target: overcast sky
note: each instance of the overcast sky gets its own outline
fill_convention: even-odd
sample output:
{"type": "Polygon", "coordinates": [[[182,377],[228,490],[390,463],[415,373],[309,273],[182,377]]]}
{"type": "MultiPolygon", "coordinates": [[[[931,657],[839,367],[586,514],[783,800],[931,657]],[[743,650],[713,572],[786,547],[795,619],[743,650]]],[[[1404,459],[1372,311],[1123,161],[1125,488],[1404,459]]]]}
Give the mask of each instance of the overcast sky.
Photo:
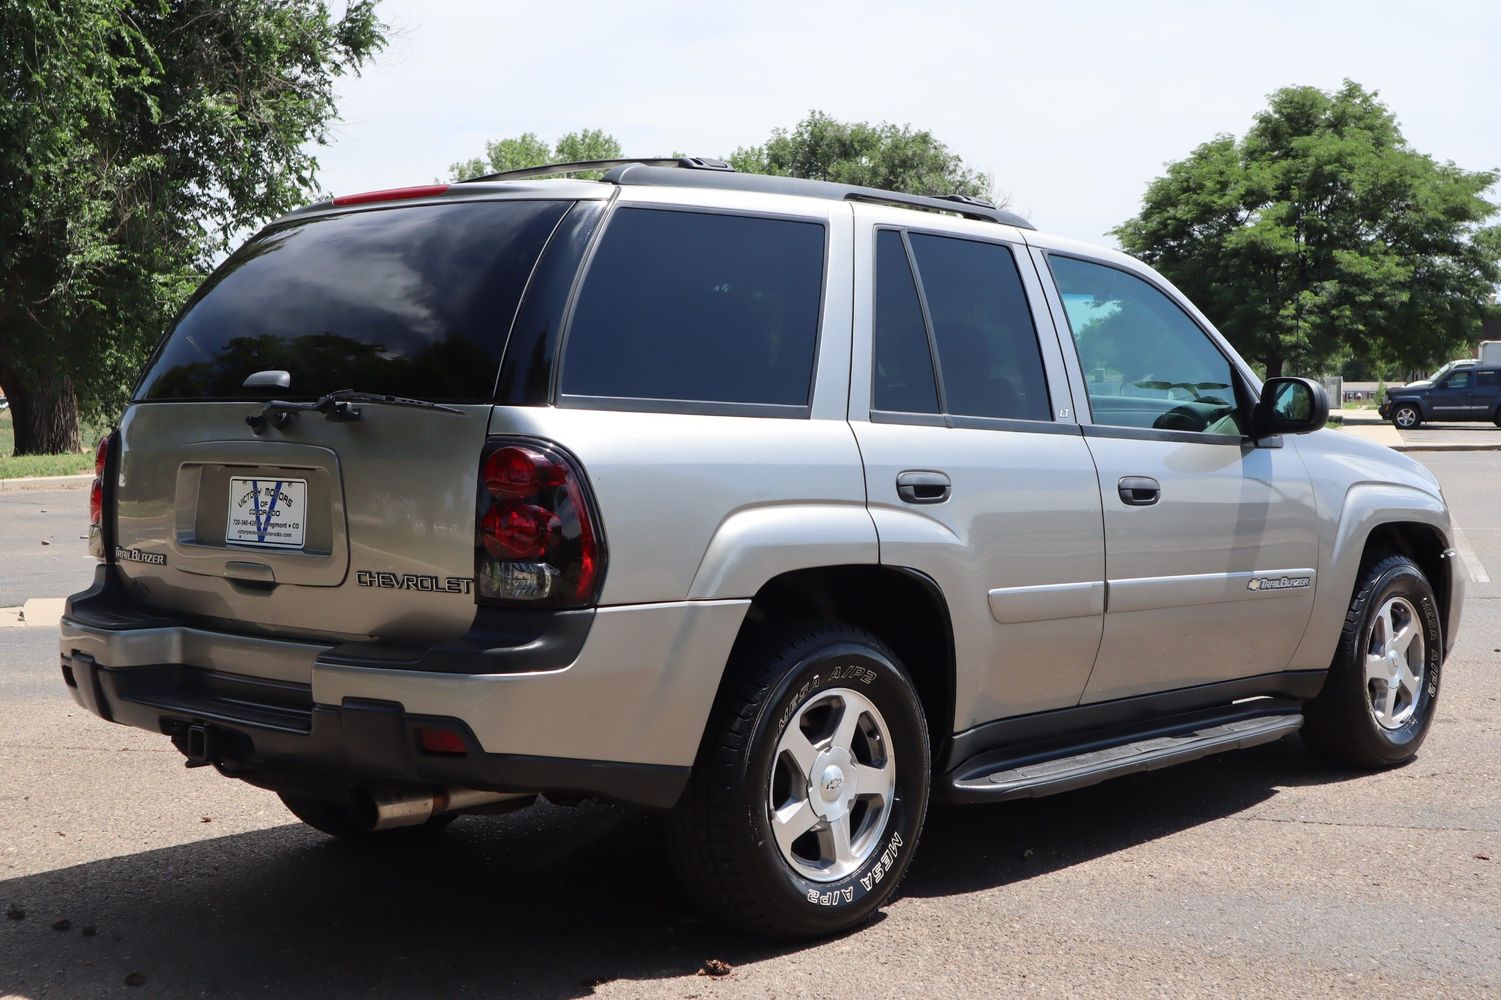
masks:
{"type": "Polygon", "coordinates": [[[628,155],[726,155],[819,108],[843,120],[892,121],[930,129],[971,165],[992,172],[999,192],[1042,229],[1094,242],[1110,242],[1105,232],[1135,212],[1146,184],[1172,161],[1218,132],[1243,133],[1271,90],[1297,83],[1333,89],[1346,77],[1379,91],[1416,149],[1474,170],[1501,167],[1501,2],[1460,2],[1205,2],[897,3],[767,2],[509,3],[490,0],[381,0],[379,10],[392,29],[391,45],[361,77],[340,83],[341,121],[320,155],[322,188],[337,194],[446,178],[449,163],[482,153],[485,140],[533,131],[548,140],[572,130],[597,126],[617,136],[628,155]]]}

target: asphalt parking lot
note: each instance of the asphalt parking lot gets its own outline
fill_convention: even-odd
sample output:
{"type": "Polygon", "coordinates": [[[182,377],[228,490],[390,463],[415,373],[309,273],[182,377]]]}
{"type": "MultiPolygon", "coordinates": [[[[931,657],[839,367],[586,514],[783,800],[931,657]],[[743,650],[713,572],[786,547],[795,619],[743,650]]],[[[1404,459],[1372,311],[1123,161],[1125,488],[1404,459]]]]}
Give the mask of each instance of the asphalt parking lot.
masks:
{"type": "MultiPolygon", "coordinates": [[[[1470,582],[1460,642],[1446,669],[1437,722],[1418,760],[1400,770],[1369,776],[1320,766],[1295,739],[1034,802],[934,811],[901,897],[870,927],[826,943],[793,946],[746,939],[696,919],[668,875],[656,819],[607,806],[541,807],[504,817],[467,817],[424,846],[347,849],[295,823],[272,795],[183,765],[163,738],[105,723],[75,708],[57,676],[55,629],[41,625],[0,627],[0,912],[0,997],[172,996],[657,997],[1238,996],[1481,997],[1501,992],[1501,584],[1470,582]],[[726,976],[699,975],[710,958],[729,964],[726,976]]],[[[81,539],[86,492],[0,494],[0,608],[80,588],[92,572],[81,539]]],[[[1467,539],[1472,573],[1501,580],[1501,453],[1415,453],[1439,475],[1467,539]]]]}

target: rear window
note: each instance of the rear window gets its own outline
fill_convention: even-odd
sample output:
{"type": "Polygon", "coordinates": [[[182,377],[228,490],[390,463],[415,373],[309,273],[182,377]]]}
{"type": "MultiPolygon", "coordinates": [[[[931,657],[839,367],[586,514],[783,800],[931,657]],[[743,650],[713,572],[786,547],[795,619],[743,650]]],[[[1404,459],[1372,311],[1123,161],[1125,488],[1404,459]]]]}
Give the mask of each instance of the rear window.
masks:
{"type": "Polygon", "coordinates": [[[567,396],[807,406],[809,399],[819,321],[824,264],[825,227],[818,223],[720,214],[636,208],[617,210],[589,267],[568,332],[560,389],[567,396]]]}
{"type": "Polygon", "coordinates": [[[415,206],[320,217],[272,230],[250,241],[209,278],[176,323],[143,378],[136,396],[142,400],[251,398],[241,386],[247,375],[277,368],[291,373],[291,389],[277,396],[310,399],[339,388],[448,401],[489,401],[508,331],[533,264],[570,202],[531,201],[415,206]]]}

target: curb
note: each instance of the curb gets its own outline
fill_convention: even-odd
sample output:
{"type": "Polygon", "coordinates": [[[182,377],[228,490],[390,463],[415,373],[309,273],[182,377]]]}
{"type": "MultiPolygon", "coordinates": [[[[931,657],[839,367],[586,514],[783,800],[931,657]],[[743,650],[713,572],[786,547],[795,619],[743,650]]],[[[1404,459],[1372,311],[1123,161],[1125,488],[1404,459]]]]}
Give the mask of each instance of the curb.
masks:
{"type": "Polygon", "coordinates": [[[17,478],[13,479],[0,479],[0,493],[40,490],[88,489],[95,477],[86,473],[77,475],[17,478]]]}
{"type": "Polygon", "coordinates": [[[1401,452],[1472,452],[1501,451],[1501,443],[1493,444],[1452,444],[1432,443],[1430,444],[1405,444],[1401,446],[1392,446],[1394,450],[1401,452]]]}

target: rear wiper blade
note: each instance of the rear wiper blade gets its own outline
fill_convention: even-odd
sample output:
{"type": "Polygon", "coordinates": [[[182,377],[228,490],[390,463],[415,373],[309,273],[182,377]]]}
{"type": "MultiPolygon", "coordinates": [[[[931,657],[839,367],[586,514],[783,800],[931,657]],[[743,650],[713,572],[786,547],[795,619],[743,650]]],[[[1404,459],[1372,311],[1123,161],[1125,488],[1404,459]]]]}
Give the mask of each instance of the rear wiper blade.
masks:
{"type": "Polygon", "coordinates": [[[350,389],[341,389],[329,393],[312,402],[302,403],[277,400],[270,400],[260,413],[247,416],[245,421],[257,435],[270,423],[279,428],[287,425],[295,414],[316,412],[321,413],[329,420],[337,422],[351,422],[361,419],[360,404],[415,408],[462,415],[463,411],[457,408],[420,399],[362,392],[350,389]]]}

